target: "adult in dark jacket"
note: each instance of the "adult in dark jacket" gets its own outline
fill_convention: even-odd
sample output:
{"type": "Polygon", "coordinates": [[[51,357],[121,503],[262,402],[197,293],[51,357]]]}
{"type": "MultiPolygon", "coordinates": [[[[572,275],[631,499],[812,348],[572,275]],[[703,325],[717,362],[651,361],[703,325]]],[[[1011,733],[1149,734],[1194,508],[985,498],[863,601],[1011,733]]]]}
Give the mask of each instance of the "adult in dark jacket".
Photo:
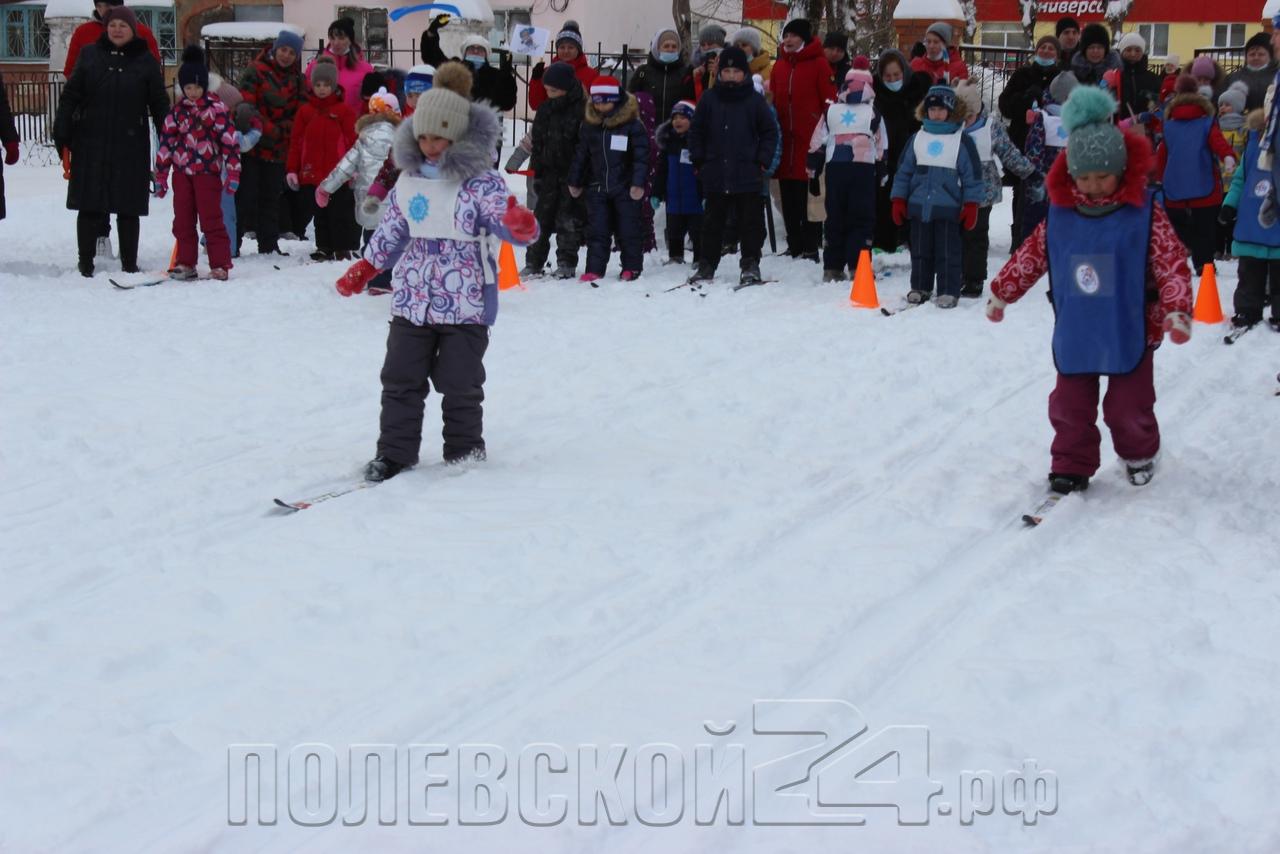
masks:
{"type": "Polygon", "coordinates": [[[1118,52],[1111,49],[1111,36],[1104,24],[1090,23],[1084,29],[1081,36],[1080,49],[1072,58],[1071,69],[1080,83],[1087,86],[1093,86],[1101,83],[1104,75],[1107,71],[1120,68],[1122,63],[1118,52]]]}
{"type": "MultiPolygon", "coordinates": [[[[0,142],[5,149],[4,162],[7,165],[17,164],[20,154],[19,139],[8,100],[2,74],[0,74],[0,142]]],[[[3,167],[0,167],[0,219],[4,219],[6,214],[3,175],[3,167]]]]}
{"type": "Polygon", "coordinates": [[[1074,17],[1065,16],[1057,20],[1055,27],[1055,35],[1059,42],[1060,48],[1060,65],[1063,70],[1070,70],[1074,56],[1079,52],[1079,43],[1081,35],[1079,23],[1074,17]]]}
{"type": "Polygon", "coordinates": [[[295,114],[305,101],[306,85],[299,60],[303,39],[291,30],[282,29],[273,45],[263,50],[257,59],[241,76],[239,87],[245,102],[253,106],[262,123],[262,136],[257,145],[242,157],[242,171],[240,187],[236,195],[237,219],[236,249],[238,253],[245,232],[255,231],[259,254],[279,253],[279,211],[285,184],[285,169],[295,114]]]}
{"type": "Polygon", "coordinates": [[[1243,82],[1247,88],[1245,112],[1263,107],[1267,89],[1275,79],[1280,64],[1275,61],[1270,37],[1264,32],[1257,32],[1247,41],[1245,47],[1245,65],[1232,72],[1226,77],[1224,90],[1236,82],[1243,82]]]}
{"type": "Polygon", "coordinates": [[[930,75],[913,73],[905,55],[900,50],[890,49],[880,55],[873,84],[875,91],[875,103],[884,123],[888,140],[885,162],[887,167],[887,181],[877,186],[877,207],[874,246],[888,252],[895,251],[905,240],[907,227],[895,225],[892,218],[891,187],[900,156],[907,142],[920,126],[915,112],[924,99],[931,84],[930,75]]]}
{"type": "Polygon", "coordinates": [[[653,101],[656,116],[665,119],[680,100],[695,100],[692,68],[684,61],[679,35],[672,28],[664,28],[656,33],[652,40],[648,58],[629,79],[628,90],[633,94],[649,93],[653,101]]]}
{"type": "Polygon", "coordinates": [[[838,90],[842,88],[847,73],[851,67],[852,63],[848,53],[848,37],[846,33],[839,31],[833,31],[825,36],[823,43],[823,49],[824,55],[831,69],[833,85],[838,90]]]}
{"type": "Polygon", "coordinates": [[[1053,80],[1062,69],[1059,63],[1060,45],[1055,37],[1046,35],[1037,40],[1035,52],[1028,64],[1018,68],[1008,80],[998,100],[999,113],[1008,121],[1008,134],[1011,140],[1020,150],[1024,149],[1028,127],[1025,114],[1036,105],[1044,105],[1044,96],[1053,80]]]}
{"type": "Polygon", "coordinates": [[[111,8],[105,16],[105,32],[98,42],[84,48],[59,101],[54,128],[55,145],[60,153],[71,150],[71,173],[66,207],[78,211],[77,234],[80,273],[92,277],[95,246],[110,214],[116,214],[122,270],[136,273],[140,217],[147,214],[151,187],[151,135],[147,128],[148,114],[157,136],[170,106],[160,65],[149,51],[146,41],[138,37],[138,24],[132,9],[122,6],[111,8]]]}
{"type": "Polygon", "coordinates": [[[741,49],[729,46],[719,55],[717,84],[706,92],[697,106],[689,133],[689,153],[701,181],[706,203],[701,257],[692,282],[714,277],[723,245],[723,224],[730,209],[736,209],[741,252],[740,263],[741,281],[745,284],[758,283],[760,279],[759,263],[764,239],[762,210],[765,175],[772,163],[778,147],[778,127],[763,96],[756,92],[750,77],[749,59],[741,49]]]}
{"type": "Polygon", "coordinates": [[[1121,119],[1134,117],[1159,108],[1162,78],[1148,69],[1145,41],[1136,31],[1124,34],[1117,46],[1121,59],[1120,88],[1117,94],[1118,109],[1117,116],[1121,119]]]}
{"type": "Polygon", "coordinates": [[[473,101],[488,102],[504,113],[514,109],[517,99],[517,81],[510,51],[497,51],[499,64],[495,67],[490,62],[490,50],[488,42],[483,36],[473,35],[465,39],[462,46],[463,53],[462,60],[470,65],[474,80],[471,96],[473,101]]]}
{"type": "Polygon", "coordinates": [[[557,278],[568,279],[576,275],[579,248],[582,244],[586,213],[583,201],[569,194],[569,170],[577,152],[586,99],[584,91],[567,63],[556,62],[547,68],[542,79],[550,97],[535,114],[530,132],[531,142],[530,169],[534,172],[535,211],[540,227],[539,238],[527,248],[524,275],[541,275],[549,253],[552,232],[556,235],[557,278]]]}
{"type": "Polygon", "coordinates": [[[811,26],[806,19],[793,19],[784,26],[781,53],[771,75],[770,87],[782,134],[783,154],[777,173],[789,255],[818,261],[821,225],[808,219],[808,201],[809,183],[806,160],[811,137],[829,102],[834,100],[836,91],[820,42],[812,36],[811,26]]]}

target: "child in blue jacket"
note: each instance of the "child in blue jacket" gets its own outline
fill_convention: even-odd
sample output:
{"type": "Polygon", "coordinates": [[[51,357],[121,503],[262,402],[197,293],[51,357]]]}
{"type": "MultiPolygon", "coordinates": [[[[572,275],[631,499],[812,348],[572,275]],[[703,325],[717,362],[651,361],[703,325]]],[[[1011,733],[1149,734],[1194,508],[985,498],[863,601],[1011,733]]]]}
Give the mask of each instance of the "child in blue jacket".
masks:
{"type": "Polygon", "coordinates": [[[1238,283],[1233,300],[1235,313],[1231,321],[1236,330],[1247,329],[1262,321],[1270,285],[1270,315],[1268,322],[1276,331],[1280,331],[1280,223],[1273,212],[1263,213],[1263,201],[1271,191],[1271,173],[1259,167],[1260,136],[1265,124],[1265,112],[1258,110],[1249,115],[1247,121],[1249,131],[1242,166],[1236,170],[1219,216],[1219,223],[1232,231],[1231,254],[1239,260],[1238,283]]]}
{"type": "Polygon", "coordinates": [[[892,189],[892,216],[898,226],[910,219],[910,239],[912,262],[911,287],[907,299],[911,305],[928,301],[937,276],[938,308],[954,308],[959,300],[962,276],[962,253],[961,226],[968,230],[975,227],[984,192],[981,163],[975,142],[963,129],[967,113],[950,86],[936,85],[930,88],[917,114],[924,126],[910,138],[902,153],[892,189]]]}
{"type": "Polygon", "coordinates": [[[666,206],[666,237],[669,257],[668,263],[683,263],[686,234],[691,239],[693,250],[693,263],[697,264],[701,255],[701,236],[703,220],[703,204],[701,186],[694,169],[688,146],[688,133],[696,108],[692,101],[682,100],[673,105],[670,120],[657,128],[655,137],[660,155],[651,198],[651,203],[655,211],[665,200],[666,206]]]}

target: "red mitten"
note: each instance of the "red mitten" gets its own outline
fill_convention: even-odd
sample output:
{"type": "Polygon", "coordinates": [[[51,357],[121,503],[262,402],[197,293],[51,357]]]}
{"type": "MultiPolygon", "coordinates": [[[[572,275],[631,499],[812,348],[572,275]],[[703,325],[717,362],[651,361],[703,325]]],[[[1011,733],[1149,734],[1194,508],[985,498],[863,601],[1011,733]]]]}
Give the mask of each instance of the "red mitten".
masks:
{"type": "Polygon", "coordinates": [[[1029,126],[1035,123],[1036,116],[1036,110],[1032,109],[1028,109],[1026,112],[1026,124],[1029,126]]]}
{"type": "Polygon", "coordinates": [[[518,205],[514,196],[508,196],[507,210],[502,219],[502,223],[510,232],[515,241],[524,244],[532,242],[537,236],[537,223],[535,215],[528,208],[518,205]]]}
{"type": "Polygon", "coordinates": [[[1174,312],[1167,315],[1163,322],[1163,330],[1175,344],[1186,344],[1191,338],[1191,320],[1184,312],[1174,312]]]}
{"type": "Polygon", "coordinates": [[[892,198],[892,219],[895,224],[901,226],[907,221],[907,203],[905,199],[901,198],[892,198]]]}
{"type": "Polygon", "coordinates": [[[344,296],[352,296],[363,291],[367,283],[378,274],[378,270],[366,260],[362,259],[351,266],[345,274],[337,281],[336,286],[339,293],[344,296]]]}
{"type": "Polygon", "coordinates": [[[999,323],[1004,319],[1004,310],[1008,303],[993,294],[989,298],[985,308],[985,313],[988,319],[992,322],[999,323]]]}
{"type": "Polygon", "coordinates": [[[6,152],[4,164],[11,165],[17,164],[20,156],[19,142],[16,140],[3,144],[6,152]]]}
{"type": "Polygon", "coordinates": [[[963,207],[959,218],[964,230],[972,230],[976,225],[978,214],[978,205],[973,202],[966,202],[963,207]]]}

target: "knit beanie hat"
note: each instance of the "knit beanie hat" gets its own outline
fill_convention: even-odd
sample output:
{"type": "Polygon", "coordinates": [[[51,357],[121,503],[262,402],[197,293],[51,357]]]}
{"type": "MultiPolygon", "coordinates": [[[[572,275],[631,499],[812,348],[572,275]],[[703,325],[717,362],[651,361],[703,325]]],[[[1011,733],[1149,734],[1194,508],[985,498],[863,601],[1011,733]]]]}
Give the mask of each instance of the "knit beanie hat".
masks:
{"type": "Polygon", "coordinates": [[[303,47],[303,41],[301,35],[291,29],[286,28],[282,28],[279,33],[273,45],[273,51],[281,47],[288,47],[293,49],[296,53],[301,54],[303,47]]]}
{"type": "Polygon", "coordinates": [[[326,54],[322,54],[316,60],[311,72],[310,81],[313,88],[320,83],[326,83],[332,88],[336,89],[338,84],[338,68],[333,58],[326,54]]]}
{"type": "Polygon", "coordinates": [[[1194,59],[1191,65],[1190,72],[1193,77],[1211,79],[1216,76],[1217,70],[1214,62],[1210,56],[1202,55],[1194,59]]]}
{"type": "Polygon", "coordinates": [[[399,116],[401,112],[399,102],[395,96],[390,94],[386,88],[382,87],[368,99],[368,110],[369,114],[387,113],[399,116]]]}
{"type": "Polygon", "coordinates": [[[930,33],[934,34],[943,41],[945,45],[952,45],[953,30],[950,24],[940,21],[930,24],[926,31],[926,34],[930,33]]]}
{"type": "Polygon", "coordinates": [[[942,84],[938,84],[930,87],[924,100],[924,105],[926,110],[933,107],[944,107],[950,113],[954,113],[956,105],[956,92],[949,86],[942,84]]]}
{"type": "Polygon", "coordinates": [[[1123,35],[1117,45],[1117,50],[1122,53],[1125,50],[1131,47],[1138,47],[1145,56],[1146,50],[1146,44],[1144,39],[1136,32],[1130,32],[1123,35]]]}
{"type": "Polygon", "coordinates": [[[981,92],[978,86],[974,85],[970,79],[963,79],[956,84],[955,95],[957,101],[965,106],[967,115],[976,116],[980,114],[983,108],[981,92]]]}
{"type": "Polygon", "coordinates": [[[748,77],[751,73],[746,53],[736,46],[730,46],[721,52],[718,60],[717,73],[725,69],[739,69],[748,77]]]}
{"type": "Polygon", "coordinates": [[[1174,89],[1175,94],[1192,94],[1198,91],[1199,85],[1195,77],[1186,73],[1182,73],[1176,78],[1174,89]]]}
{"type": "Polygon", "coordinates": [[[836,48],[846,52],[848,51],[848,37],[844,32],[834,31],[827,34],[824,39],[823,48],[836,48]]]}
{"type": "Polygon", "coordinates": [[[1057,20],[1055,27],[1055,36],[1060,38],[1063,32],[1070,29],[1079,31],[1080,27],[1078,21],[1074,18],[1069,16],[1065,16],[1057,20]]]}
{"type": "Polygon", "coordinates": [[[130,28],[136,38],[138,31],[138,22],[135,14],[131,9],[124,5],[120,5],[109,9],[103,20],[104,26],[115,20],[123,20],[130,28]]]}
{"type": "Polygon", "coordinates": [[[871,70],[870,58],[861,54],[854,57],[850,66],[854,69],[871,70]]]}
{"type": "Polygon", "coordinates": [[[680,115],[692,120],[695,113],[696,107],[692,101],[686,100],[681,100],[674,105],[671,112],[672,117],[680,115]]]}
{"type": "Polygon", "coordinates": [[[433,79],[435,75],[435,68],[428,64],[420,64],[410,68],[405,79],[404,90],[406,95],[421,94],[432,88],[433,79]]]}
{"type": "Polygon", "coordinates": [[[1041,45],[1048,43],[1052,44],[1055,50],[1060,55],[1062,51],[1061,45],[1057,37],[1046,34],[1038,39],[1035,45],[1037,52],[1041,45]]]}
{"type": "Polygon", "coordinates": [[[1171,65],[1175,67],[1181,67],[1180,55],[1171,53],[1166,56],[1165,61],[1165,66],[1171,65]]]}
{"type": "Polygon", "coordinates": [[[1248,93],[1247,84],[1240,80],[1234,82],[1219,96],[1218,101],[1219,106],[1229,104],[1237,114],[1243,114],[1248,93]]]}
{"type": "Polygon", "coordinates": [[[206,91],[209,87],[209,73],[205,63],[203,50],[197,45],[190,45],[183,50],[182,57],[182,63],[178,72],[178,80],[181,88],[193,83],[206,91]]]}
{"type": "Polygon", "coordinates": [[[433,88],[421,95],[412,118],[414,136],[434,135],[456,142],[468,131],[471,105],[469,96],[473,83],[471,71],[463,63],[449,62],[441,65],[434,77],[433,88]]]}
{"type": "Polygon", "coordinates": [[[724,45],[727,33],[725,29],[719,25],[712,23],[704,26],[700,29],[697,36],[699,44],[709,43],[719,45],[724,45]]]}
{"type": "Polygon", "coordinates": [[[569,64],[564,62],[554,62],[546,68],[542,78],[543,85],[566,91],[571,89],[577,81],[573,67],[569,64]]]}
{"type": "Polygon", "coordinates": [[[812,27],[809,21],[803,18],[795,18],[788,22],[784,27],[782,33],[783,37],[790,35],[797,35],[803,42],[807,43],[813,39],[812,27]]]}
{"type": "Polygon", "coordinates": [[[336,20],[330,24],[326,32],[330,34],[337,32],[343,35],[350,41],[355,42],[355,20],[349,17],[343,17],[336,20]]]}
{"type": "Polygon", "coordinates": [[[1086,25],[1081,34],[1080,46],[1081,54],[1092,45],[1100,45],[1105,49],[1109,49],[1111,44],[1111,35],[1106,27],[1098,23],[1091,23],[1086,25]]]}
{"type": "Polygon", "coordinates": [[[1127,151],[1123,133],[1110,121],[1118,104],[1111,95],[1096,87],[1077,87],[1070,96],[1062,111],[1062,123],[1069,133],[1067,144],[1067,166],[1069,174],[1074,177],[1093,172],[1102,172],[1119,176],[1124,175],[1127,159],[1127,151]]]}
{"type": "Polygon", "coordinates": [[[1269,35],[1264,32],[1258,32],[1249,38],[1245,45],[1244,49],[1246,53],[1251,49],[1257,47],[1265,48],[1270,56],[1274,59],[1274,53],[1269,35]]]}
{"type": "Polygon", "coordinates": [[[733,33],[729,41],[730,44],[737,45],[741,43],[745,43],[752,47],[753,56],[759,56],[762,49],[760,34],[758,30],[754,28],[748,27],[737,30],[733,33]]]}
{"type": "Polygon", "coordinates": [[[620,83],[616,78],[606,75],[600,75],[590,85],[590,97],[593,104],[611,103],[616,104],[623,102],[624,96],[620,83]]]}
{"type": "Polygon", "coordinates": [[[584,43],[583,38],[575,23],[571,21],[566,21],[564,28],[556,36],[555,43],[555,47],[558,48],[562,42],[568,41],[572,43],[576,46],[580,53],[584,50],[584,43]]]}
{"type": "Polygon", "coordinates": [[[870,103],[874,98],[874,82],[872,74],[868,70],[855,68],[851,68],[845,75],[843,83],[843,91],[849,103],[870,103]]]}
{"type": "Polygon", "coordinates": [[[1055,104],[1061,105],[1065,104],[1073,90],[1080,85],[1078,79],[1072,71],[1062,71],[1054,77],[1049,86],[1049,94],[1055,104]]]}

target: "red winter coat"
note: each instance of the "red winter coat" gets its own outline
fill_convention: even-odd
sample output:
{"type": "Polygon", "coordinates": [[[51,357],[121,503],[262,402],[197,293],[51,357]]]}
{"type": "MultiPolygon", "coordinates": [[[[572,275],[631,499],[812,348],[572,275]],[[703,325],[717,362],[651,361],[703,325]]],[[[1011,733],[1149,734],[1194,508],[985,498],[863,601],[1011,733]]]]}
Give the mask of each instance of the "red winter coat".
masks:
{"type": "MultiPolygon", "coordinates": [[[[96,42],[105,32],[105,27],[94,11],[94,19],[77,27],[69,43],[63,73],[65,78],[70,79],[81,50],[85,47],[96,42]]],[[[154,34],[145,24],[139,23],[136,35],[147,43],[150,52],[163,67],[163,63],[154,34]]]]}
{"type": "MultiPolygon", "coordinates": [[[[573,66],[577,79],[583,86],[589,100],[589,90],[591,85],[601,73],[590,66],[585,55],[580,53],[576,60],[569,64],[573,66]]],[[[537,79],[530,82],[528,100],[529,106],[535,110],[548,99],[542,79],[537,79]]]]}
{"type": "Polygon", "coordinates": [[[835,99],[836,91],[831,76],[831,69],[824,56],[822,42],[815,38],[796,53],[784,51],[774,65],[769,84],[782,135],[782,158],[774,177],[786,180],[807,180],[806,157],[812,135],[829,102],[835,99]]]}
{"type": "Polygon", "coordinates": [[[354,111],[345,104],[342,93],[339,89],[323,99],[313,96],[299,109],[294,122],[287,160],[287,173],[297,174],[299,183],[305,185],[318,185],[326,178],[359,137],[354,128],[356,117],[354,111]]]}
{"type": "Polygon", "coordinates": [[[948,49],[949,59],[932,60],[925,56],[917,57],[911,61],[911,71],[930,75],[935,83],[944,82],[944,75],[949,83],[953,85],[959,80],[969,78],[969,72],[958,50],[948,49]]]}
{"type": "MultiPolygon", "coordinates": [[[[1221,204],[1223,199],[1220,161],[1230,157],[1239,161],[1238,154],[1223,135],[1218,123],[1213,121],[1206,141],[1213,155],[1214,178],[1211,193],[1199,199],[1167,200],[1163,203],[1170,209],[1210,207],[1221,204]]],[[[1166,123],[1181,120],[1191,120],[1217,115],[1210,100],[1196,93],[1178,94],[1169,104],[1166,123]]],[[[1168,149],[1162,140],[1156,152],[1157,160],[1156,175],[1163,179],[1168,158],[1168,149]]]]}

